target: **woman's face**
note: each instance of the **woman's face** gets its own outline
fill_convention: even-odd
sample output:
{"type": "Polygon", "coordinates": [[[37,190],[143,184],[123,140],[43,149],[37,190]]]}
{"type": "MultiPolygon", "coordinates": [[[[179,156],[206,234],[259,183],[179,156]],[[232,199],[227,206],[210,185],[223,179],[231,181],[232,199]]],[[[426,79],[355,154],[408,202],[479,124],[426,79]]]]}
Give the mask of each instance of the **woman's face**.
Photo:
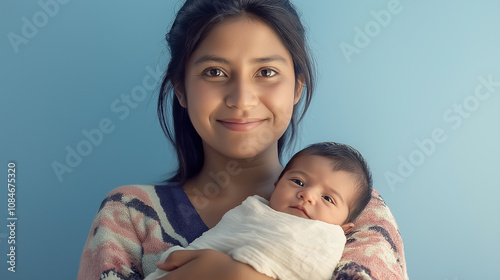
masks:
{"type": "Polygon", "coordinates": [[[261,21],[253,18],[239,17],[228,19],[213,28],[192,55],[187,64],[185,80],[185,92],[176,92],[182,106],[187,108],[190,119],[202,139],[205,152],[209,149],[228,157],[237,159],[250,158],[267,151],[277,151],[277,142],[290,123],[293,107],[299,101],[303,83],[296,83],[291,55],[271,28],[261,21]]]}

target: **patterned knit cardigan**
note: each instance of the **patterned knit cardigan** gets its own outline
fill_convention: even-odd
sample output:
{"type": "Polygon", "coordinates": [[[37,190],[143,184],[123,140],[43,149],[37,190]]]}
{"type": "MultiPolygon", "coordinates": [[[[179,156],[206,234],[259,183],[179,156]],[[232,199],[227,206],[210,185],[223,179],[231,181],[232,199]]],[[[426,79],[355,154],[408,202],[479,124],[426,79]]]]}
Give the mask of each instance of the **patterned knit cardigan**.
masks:
{"type": "MultiPolygon", "coordinates": [[[[173,245],[186,246],[208,229],[199,216],[181,187],[176,184],[162,186],[125,186],[115,189],[104,199],[94,220],[83,251],[77,280],[142,279],[156,269],[155,265],[163,252],[173,245]]],[[[401,236],[391,212],[377,192],[373,191],[373,196],[367,207],[356,221],[354,229],[347,235],[347,242],[341,259],[334,272],[332,279],[377,279],[381,280],[408,279],[401,236]]]]}

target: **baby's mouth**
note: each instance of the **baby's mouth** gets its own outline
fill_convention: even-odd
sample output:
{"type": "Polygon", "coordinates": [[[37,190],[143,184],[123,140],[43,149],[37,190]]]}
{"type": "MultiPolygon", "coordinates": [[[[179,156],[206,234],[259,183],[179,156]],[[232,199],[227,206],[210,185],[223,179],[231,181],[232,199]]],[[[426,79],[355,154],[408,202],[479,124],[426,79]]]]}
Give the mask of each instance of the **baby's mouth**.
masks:
{"type": "Polygon", "coordinates": [[[310,219],[310,217],[307,212],[305,208],[300,205],[295,205],[297,206],[292,206],[290,207],[298,210],[299,210],[304,213],[305,216],[310,219]]]}

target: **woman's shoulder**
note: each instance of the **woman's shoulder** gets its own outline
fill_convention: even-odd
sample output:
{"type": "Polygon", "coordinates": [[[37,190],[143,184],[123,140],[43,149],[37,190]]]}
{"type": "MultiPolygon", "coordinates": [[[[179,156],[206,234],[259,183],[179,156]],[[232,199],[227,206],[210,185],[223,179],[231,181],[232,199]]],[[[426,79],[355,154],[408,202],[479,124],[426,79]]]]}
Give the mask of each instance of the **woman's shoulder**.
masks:
{"type": "Polygon", "coordinates": [[[168,183],[161,185],[148,185],[150,184],[142,185],[137,184],[129,185],[124,185],[117,187],[109,192],[107,196],[108,197],[118,194],[127,195],[142,195],[157,192],[155,191],[159,188],[167,188],[171,187],[174,188],[179,187],[179,184],[175,182],[171,182],[173,183],[168,183]]]}
{"type": "Polygon", "coordinates": [[[111,201],[121,201],[126,202],[137,201],[150,202],[153,198],[157,197],[159,193],[173,192],[177,188],[180,186],[176,183],[168,183],[163,185],[126,185],[120,186],[110,191],[106,196],[104,202],[111,201]]]}
{"type": "Polygon", "coordinates": [[[99,209],[100,216],[107,216],[111,213],[139,213],[146,219],[151,219],[159,223],[165,232],[174,238],[167,241],[175,245],[186,245],[190,242],[198,237],[208,229],[192,204],[181,185],[175,182],[159,185],[126,185],[115,188],[109,193],[103,201],[99,209]]]}
{"type": "Polygon", "coordinates": [[[142,279],[143,272],[151,273],[155,268],[154,264],[158,259],[160,254],[172,245],[188,244],[185,238],[177,233],[162,205],[161,199],[158,195],[158,189],[175,188],[176,184],[160,186],[148,185],[126,185],[115,188],[104,198],[94,219],[83,253],[80,268],[79,279],[142,279]],[[114,278],[110,275],[120,275],[114,278]]]}
{"type": "Polygon", "coordinates": [[[109,192],[102,201],[98,209],[98,213],[104,212],[105,213],[117,211],[124,211],[128,212],[132,209],[142,212],[147,216],[149,216],[157,218],[159,212],[163,212],[168,209],[171,204],[181,203],[178,198],[182,196],[176,195],[183,189],[176,183],[169,183],[164,185],[125,185],[117,187],[109,192]],[[165,205],[164,201],[172,201],[166,205],[165,205]]]}
{"type": "Polygon", "coordinates": [[[154,190],[155,186],[153,185],[123,185],[113,189],[108,193],[107,197],[115,196],[119,194],[124,195],[139,195],[143,193],[149,193],[154,190]]]}

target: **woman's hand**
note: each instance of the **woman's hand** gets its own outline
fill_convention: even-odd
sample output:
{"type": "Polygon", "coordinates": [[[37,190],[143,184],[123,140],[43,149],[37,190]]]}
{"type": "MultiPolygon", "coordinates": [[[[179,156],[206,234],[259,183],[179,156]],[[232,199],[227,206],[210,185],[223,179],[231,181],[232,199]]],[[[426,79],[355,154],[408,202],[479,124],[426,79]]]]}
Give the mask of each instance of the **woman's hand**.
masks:
{"type": "Polygon", "coordinates": [[[247,280],[268,280],[272,279],[258,272],[248,265],[234,260],[229,256],[216,250],[207,249],[203,250],[181,250],[172,252],[164,262],[156,265],[158,268],[169,271],[169,274],[159,279],[162,280],[225,280],[223,279],[232,280],[236,279],[247,280]]]}

